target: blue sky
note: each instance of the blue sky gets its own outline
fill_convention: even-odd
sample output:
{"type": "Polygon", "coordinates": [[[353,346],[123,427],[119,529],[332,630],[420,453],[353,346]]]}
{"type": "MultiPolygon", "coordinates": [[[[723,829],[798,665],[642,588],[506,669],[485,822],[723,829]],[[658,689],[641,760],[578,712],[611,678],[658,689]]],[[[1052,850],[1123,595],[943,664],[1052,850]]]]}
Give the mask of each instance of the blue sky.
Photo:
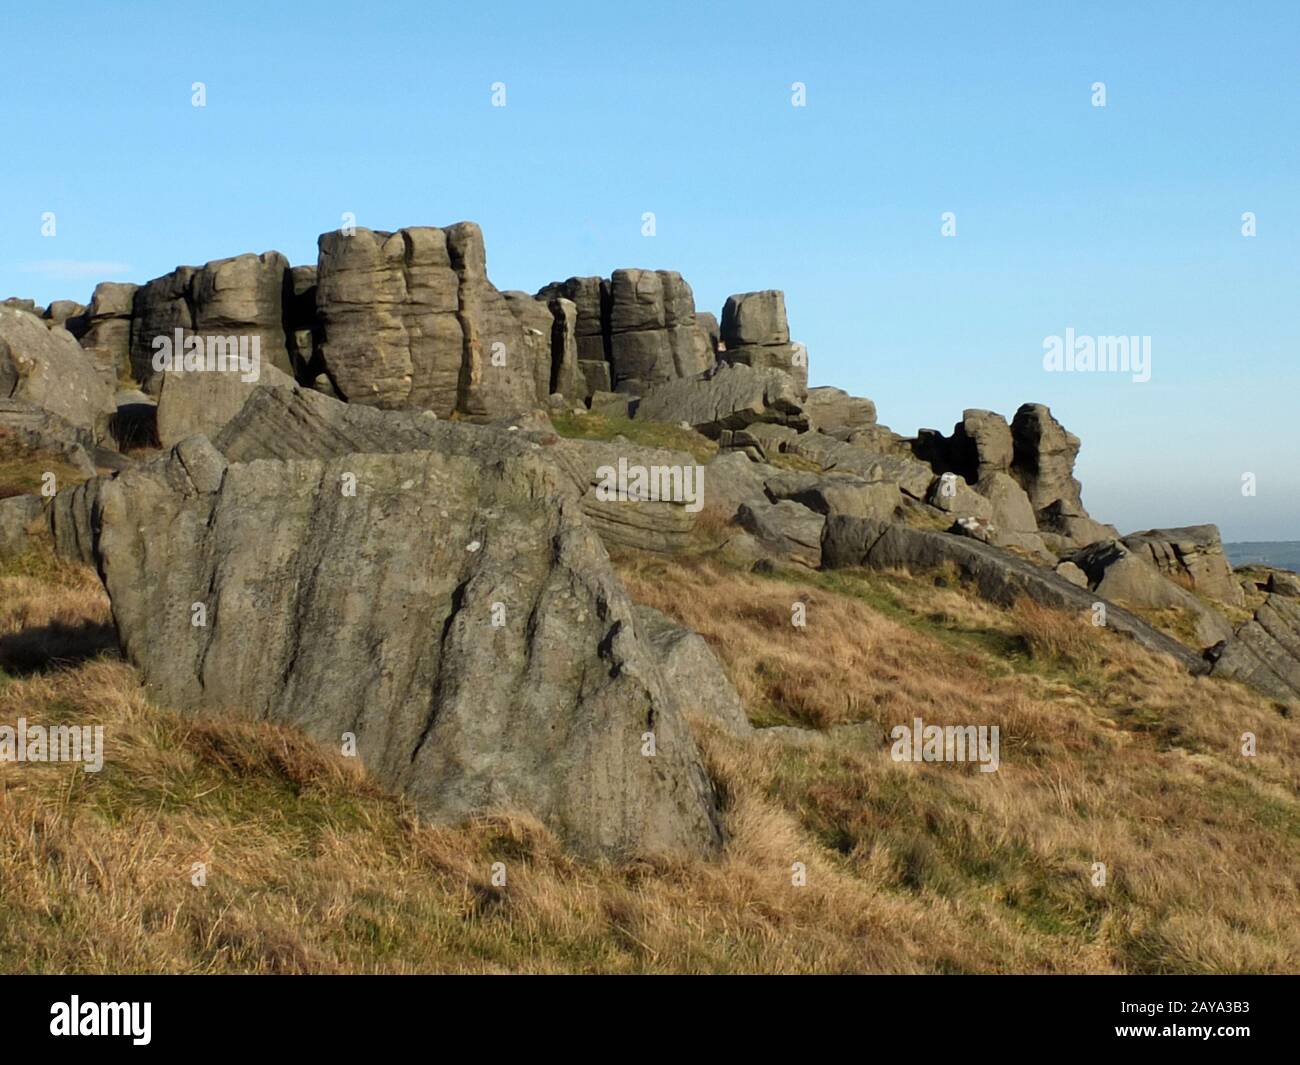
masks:
{"type": "Polygon", "coordinates": [[[1300,4],[1278,3],[795,3],[339,4],[40,4],[5,12],[5,157],[0,169],[0,295],[88,299],[95,280],[146,280],[181,264],[276,248],[296,263],[315,262],[315,238],[349,211],[372,229],[473,219],[483,226],[494,283],[532,291],[549,280],[631,266],[678,269],[693,284],[700,308],[718,311],[729,292],[784,288],[793,334],[808,345],[812,380],[874,398],[882,421],[907,434],[923,426],[949,430],[967,406],[1012,413],[1022,401],[1044,402],[1085,442],[1077,470],[1092,514],[1129,529],[1215,520],[1229,539],[1300,539],[1300,469],[1296,409],[1300,386],[1300,4]],[[1151,336],[1152,379],[1044,372],[1043,339],[1065,333],[1151,336]],[[192,82],[207,84],[207,107],[191,107],[192,82]],[[491,83],[505,82],[507,107],[491,107],[491,83]],[[791,107],[793,82],[806,84],[807,107],[791,107]],[[1093,82],[1106,83],[1107,107],[1091,106],[1093,82]],[[941,237],[941,215],[955,212],[957,236],[941,237]],[[1245,211],[1257,215],[1258,236],[1240,235],[1245,211]],[[56,213],[57,236],[40,235],[45,211],[56,213]],[[641,235],[645,211],[656,214],[656,236],[641,235]],[[1256,475],[1257,495],[1242,496],[1244,473],[1256,475]]]}

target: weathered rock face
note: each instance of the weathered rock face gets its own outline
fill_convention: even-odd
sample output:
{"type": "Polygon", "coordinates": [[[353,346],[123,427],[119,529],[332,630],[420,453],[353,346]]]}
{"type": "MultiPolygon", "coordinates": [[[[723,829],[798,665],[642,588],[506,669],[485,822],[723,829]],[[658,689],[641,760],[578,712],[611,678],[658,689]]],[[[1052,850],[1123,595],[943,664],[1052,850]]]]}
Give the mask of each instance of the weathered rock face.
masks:
{"type": "Polygon", "coordinates": [[[736,516],[737,523],[770,551],[812,568],[818,567],[821,562],[821,540],[827,517],[786,498],[774,503],[763,498],[751,500],[741,505],[736,516]]]}
{"type": "Polygon", "coordinates": [[[620,857],[646,851],[712,854],[721,843],[716,801],[683,715],[638,627],[635,612],[573,497],[543,462],[529,455],[492,464],[440,454],[348,455],[328,461],[229,464],[202,438],[193,438],[164,459],[104,482],[97,506],[97,556],[125,652],[161,701],[183,711],[240,714],[293,726],[334,747],[350,732],[368,771],[434,821],[455,822],[489,810],[524,809],[540,817],[582,854],[620,857]],[[192,625],[195,602],[206,607],[206,625],[192,625]],[[644,754],[647,732],[654,734],[654,756],[644,754]],[[356,495],[340,490],[354,476],[356,495]]]}
{"type": "Polygon", "coordinates": [[[1081,486],[1072,473],[1080,445],[1079,438],[1066,431],[1043,404],[1023,404],[1012,419],[1011,432],[1014,443],[1014,456],[1011,471],[1027,493],[1035,510],[1039,510],[1060,499],[1066,506],[1068,514],[1086,517],[1087,513],[1081,501],[1081,486]]]}
{"type": "Polygon", "coordinates": [[[20,554],[29,548],[43,528],[43,508],[41,496],[25,495],[0,499],[0,557],[20,554]]]}
{"type": "Polygon", "coordinates": [[[801,393],[807,389],[807,360],[800,347],[791,344],[783,293],[777,289],[731,295],[724,305],[720,327],[721,340],[725,349],[718,357],[732,364],[743,364],[759,369],[778,369],[790,374],[796,382],[801,393]]]}
{"type": "Polygon", "coordinates": [[[622,269],[613,272],[609,284],[607,331],[608,335],[612,381],[615,391],[642,394],[655,385],[704,372],[713,362],[708,334],[697,323],[693,291],[677,272],[622,269]]]}
{"type": "Polygon", "coordinates": [[[125,283],[105,282],[96,286],[88,309],[84,315],[70,321],[68,327],[78,339],[81,345],[92,357],[106,379],[113,383],[130,373],[131,328],[134,300],[138,285],[125,283]]]}
{"type": "Polygon", "coordinates": [[[722,364],[696,377],[673,380],[649,389],[635,407],[635,418],[676,424],[687,423],[706,436],[717,437],[723,430],[743,428],[757,422],[773,422],[802,429],[806,424],[795,386],[787,374],[770,370],[760,371],[748,367],[722,364]]]}
{"type": "Polygon", "coordinates": [[[925,497],[925,502],[952,516],[956,519],[966,517],[989,521],[993,519],[994,506],[991,500],[973,489],[960,476],[950,472],[935,478],[925,497]]]}
{"type": "Polygon", "coordinates": [[[696,323],[705,334],[712,357],[711,362],[715,361],[720,350],[720,327],[716,316],[710,312],[701,312],[697,311],[695,317],[696,323]]]}
{"type": "Polygon", "coordinates": [[[557,393],[574,402],[582,401],[589,395],[577,356],[577,308],[573,301],[557,295],[544,302],[523,292],[507,291],[503,295],[524,332],[525,340],[533,366],[536,395],[540,398],[557,393]]]}
{"type": "Polygon", "coordinates": [[[909,457],[838,439],[825,433],[807,432],[782,443],[782,451],[816,464],[824,471],[854,474],[868,481],[888,481],[896,484],[912,498],[923,499],[934,477],[930,467],[909,457]]]}
{"type": "Polygon", "coordinates": [[[752,735],[753,731],[738,694],[703,637],[677,624],[659,611],[647,606],[637,605],[634,609],[639,631],[650,646],[669,689],[679,694],[681,707],[688,717],[698,716],[713,723],[732,735],[743,738],[752,735]]]}
{"type": "Polygon", "coordinates": [[[321,363],[344,400],[386,408],[423,407],[446,416],[458,407],[466,341],[459,313],[459,282],[450,260],[444,231],[420,226],[391,233],[358,228],[350,235],[340,230],[320,236],[316,298],[321,363]]]}
{"type": "Polygon", "coordinates": [[[258,459],[327,458],[351,453],[390,454],[426,450],[470,458],[486,464],[512,457],[539,455],[560,472],[578,496],[584,512],[604,543],[672,554],[688,547],[697,512],[687,509],[689,501],[655,501],[605,500],[597,489],[606,481],[602,469],[617,469],[620,459],[632,466],[685,468],[694,464],[690,454],[612,442],[562,439],[552,433],[446,421],[408,411],[385,411],[339,402],[306,390],[259,387],[217,437],[215,444],[233,462],[258,459]]]}
{"type": "Polygon", "coordinates": [[[526,411],[541,402],[536,385],[550,373],[536,366],[540,346],[528,336],[503,295],[488,281],[482,233],[474,223],[459,223],[448,228],[414,227],[391,233],[357,228],[350,236],[339,230],[320,237],[316,295],[319,337],[318,352],[325,371],[342,398],[350,402],[386,408],[427,408],[445,417],[453,411],[484,418],[526,411]]]}
{"type": "Polygon", "coordinates": [[[202,267],[181,267],[136,289],[133,301],[130,359],[133,376],[150,392],[155,391],[158,383],[153,363],[156,337],[173,338],[178,328],[184,337],[239,338],[257,339],[261,365],[272,365],[286,373],[293,373],[285,332],[285,289],[292,293],[288,262],[278,251],[257,254],[247,254],[207,263],[202,267]]]}
{"type": "Polygon", "coordinates": [[[0,435],[15,442],[23,448],[65,454],[78,445],[88,449],[94,446],[94,435],[91,429],[78,426],[32,402],[0,396],[0,435]]]}
{"type": "Polygon", "coordinates": [[[1244,606],[1244,594],[1224,553],[1218,527],[1212,524],[1188,527],[1150,530],[1129,535],[1122,540],[1129,549],[1145,557],[1167,576],[1185,584],[1204,595],[1235,606],[1244,606]]]}
{"type": "Polygon", "coordinates": [[[550,395],[550,389],[553,332],[555,323],[551,312],[548,307],[525,292],[517,291],[507,291],[502,293],[507,306],[522,329],[529,363],[532,367],[534,382],[534,395],[540,399],[550,395]]]}
{"type": "Polygon", "coordinates": [[[294,380],[273,366],[261,366],[258,381],[245,382],[238,371],[212,372],[186,372],[166,371],[160,378],[156,417],[157,436],[160,446],[170,448],[189,436],[202,435],[214,438],[225,425],[238,414],[249,397],[260,385],[275,387],[294,387],[294,380]]]}
{"type": "Polygon", "coordinates": [[[832,476],[820,478],[809,484],[793,484],[781,485],[773,481],[767,492],[777,501],[789,499],[820,515],[843,514],[886,521],[902,520],[904,513],[904,498],[900,489],[896,484],[883,481],[866,481],[856,476],[832,476]]]}
{"type": "Polygon", "coordinates": [[[609,323],[612,380],[615,391],[641,394],[655,384],[670,381],[676,373],[666,328],[666,314],[662,275],[652,270],[622,269],[613,272],[610,281],[611,302],[609,323]]]}
{"type": "Polygon", "coordinates": [[[578,315],[577,305],[568,298],[558,296],[548,299],[547,306],[552,318],[550,354],[550,370],[549,393],[562,395],[569,400],[578,401],[584,399],[590,394],[587,389],[587,377],[580,364],[577,333],[578,315]]]}
{"type": "Polygon", "coordinates": [[[1206,606],[1195,596],[1170,580],[1146,559],[1116,540],[1102,540],[1070,555],[1068,559],[1087,574],[1089,587],[1106,599],[1118,601],[1133,607],[1170,608],[1184,611],[1195,621],[1197,642],[1200,647],[1210,646],[1232,635],[1232,626],[1224,616],[1206,606]]]}
{"type": "Polygon", "coordinates": [[[1300,599],[1271,594],[1256,612],[1252,620],[1243,624],[1220,651],[1212,669],[1213,675],[1242,681],[1285,703],[1300,706],[1300,599]]]}
{"type": "Polygon", "coordinates": [[[1069,505],[1062,500],[1058,500],[1038,511],[1036,517],[1040,531],[1046,536],[1057,536],[1068,545],[1085,546],[1105,539],[1119,539],[1118,531],[1114,526],[1098,522],[1088,517],[1067,513],[1069,505]]]}
{"type": "Polygon", "coordinates": [[[10,308],[0,310],[0,399],[19,401],[35,405],[78,428],[90,431],[98,439],[106,436],[108,420],[113,411],[112,392],[92,361],[69,332],[60,327],[48,328],[41,318],[23,311],[10,308]]]}
{"type": "Polygon", "coordinates": [[[1004,418],[993,412],[975,409],[963,411],[963,420],[955,426],[951,444],[954,459],[964,476],[972,476],[976,482],[994,473],[1007,473],[1011,467],[1013,456],[1012,431],[1004,418]]]}
{"type": "Polygon", "coordinates": [[[876,425],[877,417],[876,406],[872,400],[853,396],[841,389],[826,386],[808,389],[803,404],[811,429],[828,432],[841,428],[868,428],[876,425]]]}
{"type": "Polygon", "coordinates": [[[576,307],[577,317],[575,332],[578,358],[581,362],[609,364],[608,322],[610,294],[608,281],[599,277],[571,277],[565,281],[548,284],[538,291],[536,298],[548,303],[557,296],[572,301],[576,307]]]}

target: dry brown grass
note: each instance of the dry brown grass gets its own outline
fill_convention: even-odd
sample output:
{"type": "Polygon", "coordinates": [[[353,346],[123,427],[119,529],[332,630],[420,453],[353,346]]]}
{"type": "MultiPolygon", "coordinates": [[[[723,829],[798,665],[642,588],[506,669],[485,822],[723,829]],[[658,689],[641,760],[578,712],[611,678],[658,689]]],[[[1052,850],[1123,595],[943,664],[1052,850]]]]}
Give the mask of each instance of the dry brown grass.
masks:
{"type": "MultiPolygon", "coordinates": [[[[577,863],[529,817],[504,813],[458,829],[421,825],[348,763],[284,730],[242,723],[188,719],[149,704],[133,671],[92,640],[61,669],[32,651],[21,674],[0,682],[0,719],[104,724],[108,758],[98,775],[62,766],[0,764],[0,971],[335,972],[700,972],[1293,971],[1300,967],[1294,871],[1297,863],[1296,725],[1245,689],[1189,678],[1106,631],[1095,634],[1105,652],[1096,668],[1063,619],[997,611],[952,589],[900,578],[809,574],[761,577],[706,562],[627,557],[621,564],[632,593],[704,631],[760,719],[821,725],[862,720],[992,723],[1002,728],[1002,770],[982,775],[969,766],[900,764],[856,737],[808,746],[733,740],[701,726],[704,756],[723,796],[730,843],[718,863],[649,858],[622,866],[577,863]],[[1240,758],[1236,738],[1247,727],[1259,735],[1259,757],[1240,758]],[[808,628],[790,626],[790,604],[806,597],[808,628]],[[1108,864],[1108,887],[1090,885],[1092,862],[1108,864]],[[191,886],[192,863],[208,862],[207,887],[191,886]],[[807,886],[791,885],[793,863],[807,864],[807,886]],[[490,882],[496,861],[506,864],[506,886],[490,882]]],[[[0,639],[42,627],[104,624],[107,604],[89,571],[36,557],[0,569],[0,639]]]]}
{"type": "Polygon", "coordinates": [[[56,490],[82,483],[87,478],[59,456],[42,451],[26,448],[4,430],[0,428],[0,499],[23,495],[39,493],[42,489],[46,472],[54,474],[56,490]]]}

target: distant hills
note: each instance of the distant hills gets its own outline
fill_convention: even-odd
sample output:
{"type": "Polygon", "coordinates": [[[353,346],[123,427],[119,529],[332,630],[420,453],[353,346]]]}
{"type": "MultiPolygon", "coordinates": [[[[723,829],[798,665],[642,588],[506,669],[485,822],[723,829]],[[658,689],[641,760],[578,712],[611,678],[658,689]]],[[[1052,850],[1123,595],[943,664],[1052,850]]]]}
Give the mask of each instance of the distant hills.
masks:
{"type": "Polygon", "coordinates": [[[1276,542],[1246,542],[1224,543],[1224,550],[1231,563],[1235,566],[1250,564],[1261,564],[1300,572],[1300,541],[1278,541],[1276,542]]]}

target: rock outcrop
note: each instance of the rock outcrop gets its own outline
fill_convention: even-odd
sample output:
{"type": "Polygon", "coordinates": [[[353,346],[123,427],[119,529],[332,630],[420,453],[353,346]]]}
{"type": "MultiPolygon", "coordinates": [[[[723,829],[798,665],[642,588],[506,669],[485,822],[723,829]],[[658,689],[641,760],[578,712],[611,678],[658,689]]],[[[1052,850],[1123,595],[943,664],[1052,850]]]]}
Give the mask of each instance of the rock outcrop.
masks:
{"type": "Polygon", "coordinates": [[[1070,555],[1069,559],[1087,575],[1089,587],[1100,596],[1132,607],[1181,610],[1194,620],[1198,646],[1208,647],[1232,635],[1232,625],[1224,616],[1206,605],[1194,595],[1168,578],[1147,559],[1117,540],[1101,540],[1070,555]]]}
{"type": "Polygon", "coordinates": [[[1300,599],[1271,594],[1254,614],[1216,654],[1212,675],[1241,681],[1290,706],[1300,706],[1300,599]]]}
{"type": "Polygon", "coordinates": [[[697,322],[693,294],[689,285],[677,272],[634,269],[622,269],[613,271],[608,286],[608,320],[607,327],[612,383],[615,391],[641,395],[654,386],[681,377],[691,377],[707,370],[713,361],[709,338],[697,322]]]}
{"type": "Polygon", "coordinates": [[[251,394],[261,385],[272,387],[294,387],[294,380],[273,366],[262,366],[257,381],[245,381],[237,370],[206,372],[167,371],[160,376],[156,414],[156,429],[160,447],[169,448],[189,436],[204,435],[214,439],[227,423],[237,415],[251,394]]]}
{"type": "Polygon", "coordinates": [[[635,406],[635,417],[639,419],[689,425],[706,436],[717,438],[723,430],[735,430],[760,422],[772,422],[796,428],[806,427],[806,421],[794,383],[787,374],[773,370],[756,370],[747,366],[721,364],[695,377],[678,379],[650,388],[635,406]]]}
{"type": "Polygon", "coordinates": [[[232,713],[294,726],[330,747],[355,739],[357,755],[376,780],[404,794],[424,817],[449,823],[492,810],[524,809],[536,815],[584,855],[620,857],[651,851],[712,855],[721,843],[716,799],[677,701],[599,542],[561,478],[535,455],[491,463],[439,453],[348,455],[326,461],[232,463],[200,436],[181,443],[168,456],[104,482],[95,508],[96,552],[125,654],[161,702],[187,712],[232,713]]]}
{"type": "Polygon", "coordinates": [[[11,400],[33,405],[100,439],[107,436],[108,422],[114,409],[111,389],[71,333],[60,327],[48,328],[38,316],[8,307],[0,311],[0,400],[11,400]]]}
{"type": "Polygon", "coordinates": [[[537,453],[561,472],[580,499],[581,506],[605,543],[673,554],[688,547],[696,516],[685,501],[603,500],[598,489],[607,480],[601,470],[617,469],[620,459],[632,466],[680,468],[694,465],[692,457],[684,453],[611,442],[564,439],[551,432],[484,426],[437,419],[429,414],[404,411],[385,411],[336,401],[308,390],[258,387],[238,413],[218,435],[214,443],[232,462],[267,458],[331,458],[351,453],[390,454],[428,450],[491,462],[537,453]]]}
{"type": "Polygon", "coordinates": [[[429,409],[444,417],[455,411],[484,418],[530,409],[538,404],[536,352],[504,296],[488,281],[482,232],[471,222],[445,228],[413,227],[393,233],[358,228],[353,232],[338,231],[320,236],[317,278],[318,350],[324,370],[342,398],[349,402],[385,408],[429,409]]]}
{"type": "Polygon", "coordinates": [[[1191,527],[1156,529],[1131,534],[1123,538],[1125,546],[1148,559],[1165,575],[1203,595],[1234,606],[1243,606],[1245,601],[1243,592],[1224,553],[1218,528],[1213,523],[1191,527]]]}
{"type": "Polygon", "coordinates": [[[1060,500],[1066,505],[1068,514],[1087,517],[1081,501],[1081,486],[1072,473],[1080,446],[1079,438],[1066,430],[1043,404],[1026,403],[1017,410],[1010,427],[1015,449],[1011,472],[1023,487],[1036,511],[1060,500]]]}
{"type": "MultiPolygon", "coordinates": [[[[896,524],[846,516],[833,516],[827,520],[822,543],[822,563],[826,568],[855,567],[889,570],[929,571],[952,566],[982,598],[1009,607],[1021,596],[1054,608],[1089,612],[1100,597],[1053,572],[977,540],[896,524]]],[[[1200,656],[1119,606],[1107,604],[1106,626],[1136,639],[1144,648],[1171,656],[1190,671],[1203,674],[1209,667],[1200,656]]]]}
{"type": "Polygon", "coordinates": [[[718,357],[730,363],[747,365],[757,369],[778,369],[791,375],[801,395],[807,390],[807,359],[801,347],[791,343],[783,292],[775,289],[731,295],[724,305],[720,326],[720,333],[723,350],[718,357]]]}
{"type": "Polygon", "coordinates": [[[818,431],[829,432],[838,429],[857,429],[875,426],[877,421],[876,406],[872,400],[853,396],[838,388],[823,386],[808,389],[802,404],[811,428],[818,431]]]}
{"type": "Polygon", "coordinates": [[[133,309],[138,285],[114,282],[103,282],[95,287],[89,307],[85,314],[69,322],[68,327],[83,347],[92,357],[109,383],[115,387],[118,380],[129,375],[131,371],[130,359],[133,309]]]}
{"type": "Polygon", "coordinates": [[[250,349],[256,337],[260,363],[293,374],[285,328],[285,296],[293,293],[288,261],[278,251],[259,254],[249,253],[208,263],[201,267],[182,266],[163,277],[147,282],[136,290],[133,301],[130,358],[133,375],[150,393],[156,391],[155,342],[162,336],[173,342],[177,329],[185,339],[196,335],[223,347],[227,338],[246,338],[250,349]]]}

